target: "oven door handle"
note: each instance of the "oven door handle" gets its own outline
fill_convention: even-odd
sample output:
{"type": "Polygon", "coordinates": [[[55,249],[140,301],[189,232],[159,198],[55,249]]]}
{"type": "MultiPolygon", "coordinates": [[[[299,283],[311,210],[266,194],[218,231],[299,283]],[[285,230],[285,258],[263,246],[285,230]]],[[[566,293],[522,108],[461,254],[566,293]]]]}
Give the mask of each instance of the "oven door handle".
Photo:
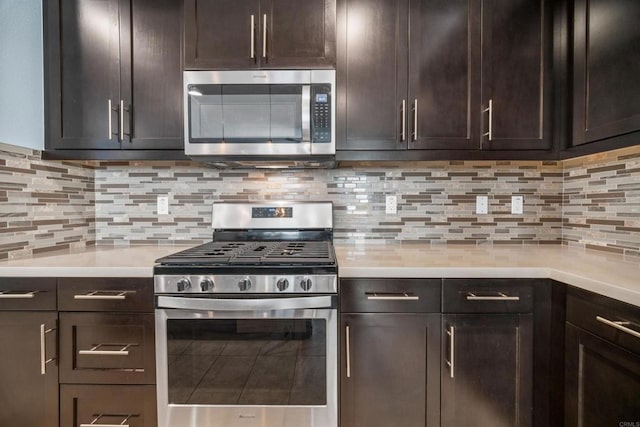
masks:
{"type": "Polygon", "coordinates": [[[308,309],[317,309],[332,308],[332,296],[282,298],[242,299],[229,299],[191,298],[179,297],[159,296],[157,300],[157,307],[160,309],[173,309],[215,311],[260,311],[283,310],[308,309]]]}

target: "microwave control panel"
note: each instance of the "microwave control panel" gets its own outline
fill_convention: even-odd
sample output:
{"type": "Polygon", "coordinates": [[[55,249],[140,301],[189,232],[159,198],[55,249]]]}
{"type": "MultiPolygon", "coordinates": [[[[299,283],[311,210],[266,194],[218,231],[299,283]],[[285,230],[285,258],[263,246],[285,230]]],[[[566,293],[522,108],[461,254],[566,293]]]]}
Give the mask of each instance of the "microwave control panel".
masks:
{"type": "Polygon", "coordinates": [[[313,85],[312,88],[311,100],[312,108],[312,141],[321,143],[324,142],[331,142],[332,136],[331,128],[332,124],[332,115],[330,86],[320,85],[313,85]]]}

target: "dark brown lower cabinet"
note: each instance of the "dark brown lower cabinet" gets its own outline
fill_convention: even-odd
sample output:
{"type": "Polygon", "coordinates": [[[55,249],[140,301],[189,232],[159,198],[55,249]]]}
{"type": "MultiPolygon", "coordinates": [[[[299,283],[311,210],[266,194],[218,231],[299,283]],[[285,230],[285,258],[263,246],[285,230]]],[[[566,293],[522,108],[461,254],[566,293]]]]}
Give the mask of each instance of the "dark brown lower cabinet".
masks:
{"type": "Polygon", "coordinates": [[[341,427],[385,427],[394,426],[411,427],[440,426],[440,380],[439,376],[440,350],[440,314],[376,313],[360,313],[341,315],[341,427]]]}
{"type": "Polygon", "coordinates": [[[157,426],[155,386],[90,385],[60,385],[60,408],[61,412],[60,425],[66,427],[83,427],[91,425],[126,425],[132,427],[153,427],[157,426]]]}
{"type": "Polygon", "coordinates": [[[31,312],[8,312],[0,312],[0,426],[58,427],[58,371],[56,351],[56,335],[57,311],[31,312]]]}
{"type": "Polygon", "coordinates": [[[452,314],[443,316],[442,346],[443,350],[442,371],[442,427],[484,426],[499,427],[525,427],[532,426],[533,314],[477,314],[467,315],[452,314]]]}

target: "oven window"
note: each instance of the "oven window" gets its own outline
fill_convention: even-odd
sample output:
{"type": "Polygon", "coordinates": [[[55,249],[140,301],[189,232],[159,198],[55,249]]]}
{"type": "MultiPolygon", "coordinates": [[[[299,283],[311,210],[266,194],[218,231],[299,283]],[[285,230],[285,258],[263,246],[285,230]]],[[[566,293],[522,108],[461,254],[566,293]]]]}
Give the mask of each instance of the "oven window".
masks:
{"type": "Polygon", "coordinates": [[[168,384],[169,404],[242,405],[326,405],[326,319],[199,319],[195,320],[171,319],[167,322],[168,384]]]}
{"type": "Polygon", "coordinates": [[[189,99],[190,142],[210,143],[214,142],[255,143],[275,142],[282,143],[297,143],[302,141],[302,85],[198,85],[195,90],[190,90],[189,99]]]}

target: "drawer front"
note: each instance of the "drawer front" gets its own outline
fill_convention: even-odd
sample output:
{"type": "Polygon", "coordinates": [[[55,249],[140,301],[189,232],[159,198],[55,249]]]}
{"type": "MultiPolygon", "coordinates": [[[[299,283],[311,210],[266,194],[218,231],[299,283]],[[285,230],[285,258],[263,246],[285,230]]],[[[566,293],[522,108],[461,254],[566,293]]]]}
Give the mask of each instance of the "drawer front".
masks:
{"type": "Polygon", "coordinates": [[[88,313],[76,313],[62,312],[60,316],[60,383],[155,384],[155,359],[154,314],[88,313]]]}
{"type": "Polygon", "coordinates": [[[346,279],[340,281],[340,304],[342,312],[369,312],[373,313],[382,312],[419,313],[440,312],[441,288],[441,279],[386,279],[364,278],[362,279],[346,279]]]}
{"type": "Polygon", "coordinates": [[[443,279],[443,313],[521,313],[533,311],[534,289],[536,282],[543,283],[543,281],[527,279],[443,279]]]}
{"type": "Polygon", "coordinates": [[[571,323],[602,338],[640,355],[640,308],[602,296],[588,292],[570,288],[567,297],[567,322],[571,323]]]}
{"type": "Polygon", "coordinates": [[[125,425],[131,427],[157,427],[155,386],[90,385],[60,385],[60,414],[61,426],[68,427],[82,427],[106,425],[114,426],[119,425],[125,425]]]}
{"type": "Polygon", "coordinates": [[[153,312],[154,305],[153,292],[153,279],[111,278],[60,278],[58,282],[58,305],[60,311],[109,311],[132,312],[153,312]]]}
{"type": "Polygon", "coordinates": [[[0,311],[5,310],[56,310],[56,278],[11,278],[7,277],[5,278],[0,278],[0,311]]]}

